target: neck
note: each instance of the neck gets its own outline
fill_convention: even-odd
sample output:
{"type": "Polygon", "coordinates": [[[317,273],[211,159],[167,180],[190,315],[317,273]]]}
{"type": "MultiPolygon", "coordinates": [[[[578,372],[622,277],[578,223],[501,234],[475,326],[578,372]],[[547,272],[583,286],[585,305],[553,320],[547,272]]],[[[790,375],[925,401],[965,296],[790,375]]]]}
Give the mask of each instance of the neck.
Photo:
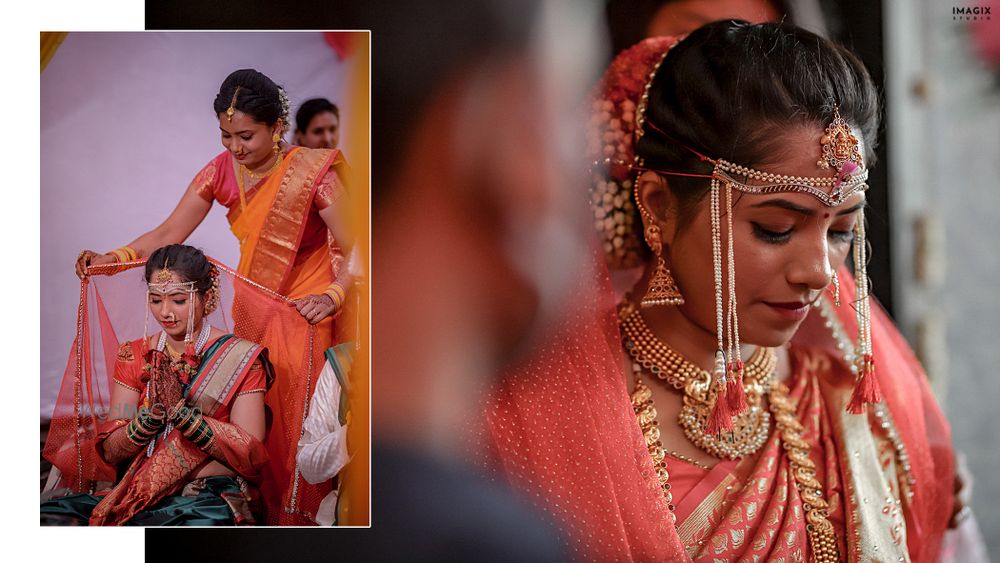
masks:
{"type": "MultiPolygon", "coordinates": [[[[689,304],[677,306],[659,306],[643,309],[638,304],[639,299],[645,294],[652,271],[648,269],[635,287],[632,297],[652,333],[693,364],[709,372],[713,370],[718,344],[718,340],[714,326],[706,327],[695,320],[688,308],[689,304]]],[[[751,356],[757,346],[740,343],[740,353],[744,361],[751,356]]]]}
{"type": "Polygon", "coordinates": [[[253,173],[266,173],[271,167],[275,165],[277,161],[283,153],[286,145],[282,141],[279,145],[280,149],[278,153],[272,153],[262,161],[245,167],[253,173]]]}

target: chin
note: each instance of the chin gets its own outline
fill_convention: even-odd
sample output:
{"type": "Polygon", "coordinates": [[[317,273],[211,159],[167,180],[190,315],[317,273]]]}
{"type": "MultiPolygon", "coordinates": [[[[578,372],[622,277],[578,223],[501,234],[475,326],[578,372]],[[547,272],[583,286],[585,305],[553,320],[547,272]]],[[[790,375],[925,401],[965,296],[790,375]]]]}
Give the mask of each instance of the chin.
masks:
{"type": "Polygon", "coordinates": [[[741,340],[746,343],[766,347],[775,348],[783,346],[790,342],[797,332],[801,324],[801,321],[790,326],[783,326],[779,327],[775,326],[760,325],[753,327],[747,326],[746,329],[753,329],[744,331],[745,329],[741,326],[741,340]]]}

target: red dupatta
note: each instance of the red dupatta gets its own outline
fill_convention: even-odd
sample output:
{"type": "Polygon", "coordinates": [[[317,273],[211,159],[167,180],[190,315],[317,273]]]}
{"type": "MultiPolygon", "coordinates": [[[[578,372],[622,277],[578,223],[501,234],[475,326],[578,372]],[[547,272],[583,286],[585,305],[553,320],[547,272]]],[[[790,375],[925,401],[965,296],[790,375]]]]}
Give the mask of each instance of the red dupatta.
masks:
{"type": "MultiPolygon", "coordinates": [[[[499,383],[487,410],[487,434],[492,454],[489,462],[498,476],[533,500],[563,526],[576,558],[605,561],[654,560],[689,560],[653,471],[653,465],[631,405],[625,383],[623,352],[615,318],[613,295],[606,272],[581,281],[574,294],[574,306],[532,356],[499,383]]],[[[907,546],[912,561],[936,561],[951,509],[954,474],[949,428],[931,394],[924,373],[906,343],[881,309],[872,307],[872,326],[877,375],[911,470],[913,496],[905,510],[907,546]]],[[[837,341],[818,312],[813,312],[793,341],[798,345],[837,351],[837,341]]],[[[846,521],[848,554],[857,553],[855,544],[867,542],[858,521],[846,521]]],[[[854,310],[846,303],[835,311],[849,337],[857,333],[854,310]]],[[[845,434],[845,424],[868,424],[864,416],[843,414],[848,419],[835,419],[836,431],[845,434]]],[[[840,415],[849,395],[849,387],[844,387],[837,405],[827,405],[832,417],[840,415]]],[[[845,500],[851,508],[864,503],[845,482],[845,500]]],[[[844,458],[840,456],[840,475],[851,475],[844,458]]],[[[853,284],[843,281],[847,295],[853,295],[853,284]]],[[[594,256],[595,270],[602,259],[594,256]]],[[[840,279],[851,279],[844,270],[840,279]]]]}

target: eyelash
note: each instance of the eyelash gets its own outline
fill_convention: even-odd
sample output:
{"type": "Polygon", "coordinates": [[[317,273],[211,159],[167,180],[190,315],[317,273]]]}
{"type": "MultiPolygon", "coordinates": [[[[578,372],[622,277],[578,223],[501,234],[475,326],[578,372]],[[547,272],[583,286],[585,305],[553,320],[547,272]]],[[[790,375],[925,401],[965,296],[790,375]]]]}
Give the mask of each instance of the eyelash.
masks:
{"type": "MultiPolygon", "coordinates": [[[[789,241],[794,228],[790,228],[782,232],[777,232],[766,229],[756,223],[752,223],[753,232],[756,237],[766,243],[780,245],[789,241]]],[[[839,243],[849,243],[853,241],[854,235],[852,230],[840,231],[836,230],[832,230],[828,232],[832,239],[839,243]]]]}
{"type": "MultiPolygon", "coordinates": [[[[150,302],[151,304],[156,305],[160,304],[163,301],[159,299],[151,299],[150,302]]],[[[182,300],[174,300],[173,302],[177,305],[183,305],[186,303],[186,299],[182,300]]]]}
{"type": "MultiPolygon", "coordinates": [[[[241,140],[248,141],[252,139],[253,135],[252,135],[245,137],[241,136],[241,140]]],[[[227,134],[223,134],[223,139],[228,139],[232,137],[231,135],[227,134]]]]}

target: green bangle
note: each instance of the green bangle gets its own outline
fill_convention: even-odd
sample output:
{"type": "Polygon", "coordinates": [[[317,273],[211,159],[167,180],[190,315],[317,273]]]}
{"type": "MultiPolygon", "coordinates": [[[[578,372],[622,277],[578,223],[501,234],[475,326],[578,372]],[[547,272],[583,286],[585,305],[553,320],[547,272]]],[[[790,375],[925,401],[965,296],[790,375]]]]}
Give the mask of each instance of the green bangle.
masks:
{"type": "Polygon", "coordinates": [[[191,440],[199,447],[204,450],[214,441],[214,433],[211,428],[206,422],[202,421],[201,426],[202,426],[201,431],[196,439],[191,440]]]}

